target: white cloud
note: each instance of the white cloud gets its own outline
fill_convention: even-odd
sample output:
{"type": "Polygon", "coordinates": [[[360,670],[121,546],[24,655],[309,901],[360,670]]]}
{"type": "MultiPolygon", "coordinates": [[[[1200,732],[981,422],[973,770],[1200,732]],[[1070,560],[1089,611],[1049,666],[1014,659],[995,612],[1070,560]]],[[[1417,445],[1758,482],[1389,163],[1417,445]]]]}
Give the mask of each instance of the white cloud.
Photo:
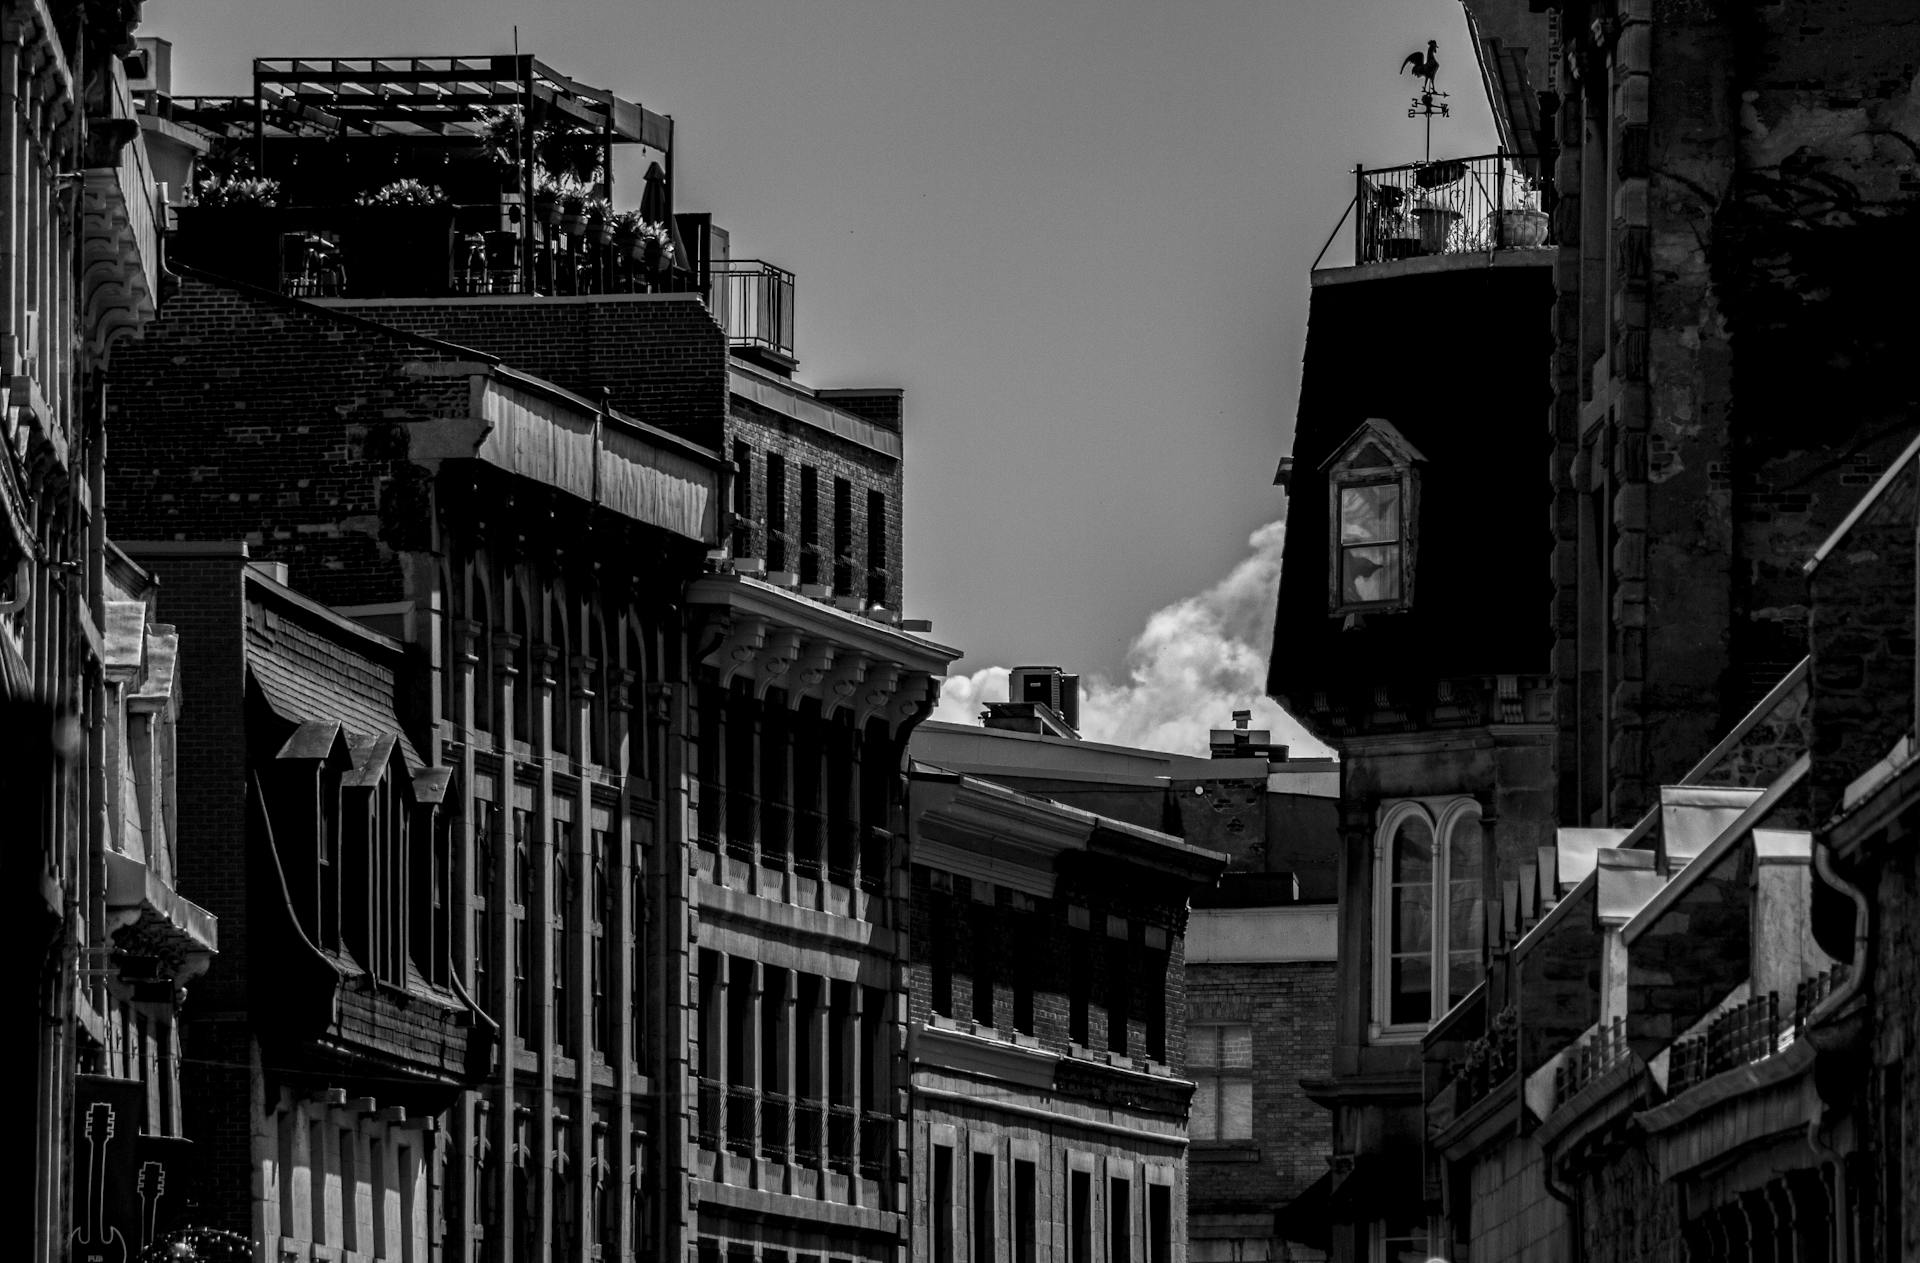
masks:
{"type": "MultiPolygon", "coordinates": [[[[1316,756],[1330,753],[1264,693],[1285,524],[1277,521],[1257,530],[1248,541],[1253,552],[1214,586],[1155,611],[1128,651],[1125,680],[1114,681],[1092,675],[1082,679],[1081,735],[1088,740],[1196,755],[1207,752],[1209,729],[1229,727],[1234,709],[1251,709],[1254,727],[1274,730],[1274,740],[1289,744],[1296,755],[1316,756]]],[[[1007,699],[1009,670],[1002,665],[947,678],[933,719],[976,724],[984,702],[1007,699]]]]}

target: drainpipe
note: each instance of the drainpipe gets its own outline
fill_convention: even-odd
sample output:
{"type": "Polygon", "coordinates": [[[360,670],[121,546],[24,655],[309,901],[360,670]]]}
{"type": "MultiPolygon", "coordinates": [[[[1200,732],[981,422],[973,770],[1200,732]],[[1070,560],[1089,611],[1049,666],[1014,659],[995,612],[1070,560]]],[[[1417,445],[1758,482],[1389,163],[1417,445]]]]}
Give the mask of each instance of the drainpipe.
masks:
{"type": "MultiPolygon", "coordinates": [[[[1843,1008],[1864,985],[1869,963],[1869,928],[1870,906],[1862,890],[1838,876],[1828,848],[1817,840],[1812,848],[1815,868],[1822,880],[1851,897],[1856,908],[1853,966],[1842,983],[1807,1016],[1810,1027],[1843,1008]]],[[[1807,1128],[1808,1145],[1820,1163],[1832,1166],[1834,1211],[1831,1227],[1834,1263],[1851,1263],[1851,1226],[1848,1219],[1848,1195],[1847,1174],[1843,1155],[1821,1137],[1826,1118],[1825,1105],[1817,1102],[1807,1128]]]]}

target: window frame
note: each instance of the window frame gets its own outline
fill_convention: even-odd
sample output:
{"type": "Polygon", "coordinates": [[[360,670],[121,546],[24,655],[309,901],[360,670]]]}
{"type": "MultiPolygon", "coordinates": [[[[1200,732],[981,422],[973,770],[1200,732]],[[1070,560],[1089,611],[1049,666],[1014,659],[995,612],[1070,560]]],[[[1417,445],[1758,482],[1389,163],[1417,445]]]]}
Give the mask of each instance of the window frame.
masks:
{"type": "Polygon", "coordinates": [[[1189,1126],[1189,1142],[1197,1145],[1212,1144],[1243,1146],[1254,1143],[1256,1109],[1252,1049],[1254,1042],[1252,1022],[1248,1020],[1208,1020],[1191,1022],[1188,1027],[1188,1059],[1187,1076],[1195,1085],[1195,1098],[1211,1087],[1213,1094],[1214,1135],[1201,1136],[1189,1126]],[[1216,1060],[1209,1064],[1196,1059],[1206,1032],[1227,1030],[1240,1027],[1247,1032],[1249,1055],[1246,1066],[1229,1066],[1224,1063],[1224,1040],[1217,1035],[1213,1037],[1216,1060]],[[1244,1135],[1225,1135],[1220,1124],[1226,1113],[1222,1107],[1225,1083],[1245,1081],[1248,1085],[1247,1129],[1244,1135]]]}
{"type": "Polygon", "coordinates": [[[1328,542],[1327,547],[1329,617],[1344,617],[1358,614],[1394,612],[1410,609],[1414,602],[1417,564],[1420,490],[1419,466],[1425,463],[1423,455],[1388,422],[1373,417],[1362,424],[1323,465],[1327,479],[1328,542]],[[1342,491],[1390,485],[1396,488],[1399,508],[1397,537],[1390,545],[1378,543],[1344,545],[1341,534],[1342,491]],[[1399,576],[1395,597],[1369,601],[1345,599],[1344,562],[1350,547],[1393,547],[1399,576]],[[1372,447],[1387,459],[1385,464],[1355,465],[1361,453],[1372,447]]]}
{"type": "MultiPolygon", "coordinates": [[[[1452,832],[1468,817],[1480,824],[1483,874],[1489,866],[1484,807],[1478,799],[1467,794],[1435,798],[1409,799],[1383,804],[1373,838],[1372,944],[1370,1041],[1380,1043],[1417,1041],[1452,1008],[1453,1001],[1432,999],[1447,996],[1448,966],[1451,938],[1451,880],[1452,832]],[[1430,880],[1433,905],[1429,945],[1429,1015],[1425,1021],[1397,1022],[1391,1021],[1392,935],[1393,900],[1390,869],[1392,840],[1403,822],[1415,818],[1425,821],[1433,839],[1434,859],[1430,880]]],[[[1486,893],[1483,887],[1481,924],[1478,935],[1482,974],[1486,964],[1486,893]]]]}

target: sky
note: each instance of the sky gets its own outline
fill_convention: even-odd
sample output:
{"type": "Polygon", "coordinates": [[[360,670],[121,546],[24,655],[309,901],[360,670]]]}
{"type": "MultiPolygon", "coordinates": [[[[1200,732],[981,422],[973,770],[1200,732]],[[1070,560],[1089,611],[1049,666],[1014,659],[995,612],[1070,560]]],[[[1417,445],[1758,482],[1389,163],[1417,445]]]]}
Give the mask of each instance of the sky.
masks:
{"type": "MultiPolygon", "coordinates": [[[[251,57],[506,53],[518,44],[562,72],[676,118],[676,209],[709,211],[731,232],[734,257],[767,259],[798,274],[797,377],[813,387],[899,385],[906,393],[905,614],[933,620],[934,639],[963,649],[939,717],[965,720],[1003,690],[1006,666],[1049,662],[1087,677],[1086,736],[1191,752],[1238,707],[1297,739],[1298,729],[1261,698],[1285,502],[1271,476],[1290,445],[1312,264],[1351,198],[1353,164],[1392,165],[1422,156],[1401,59],[1435,39],[1455,118],[1435,122],[1434,153],[1485,154],[1495,144],[1457,0],[652,0],[199,0],[148,5],[141,33],[171,39],[176,93],[250,92],[251,57]]],[[[1349,220],[1322,265],[1351,260],[1349,220]]]]}

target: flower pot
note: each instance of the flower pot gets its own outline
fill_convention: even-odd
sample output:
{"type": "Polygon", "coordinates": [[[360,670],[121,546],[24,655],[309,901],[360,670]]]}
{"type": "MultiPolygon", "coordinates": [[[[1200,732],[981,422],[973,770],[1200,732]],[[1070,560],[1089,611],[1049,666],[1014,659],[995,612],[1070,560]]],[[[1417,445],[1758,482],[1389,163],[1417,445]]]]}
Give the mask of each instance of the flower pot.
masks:
{"type": "Polygon", "coordinates": [[[565,233],[570,236],[578,236],[582,232],[585,221],[583,214],[563,212],[560,216],[560,226],[565,233]]]}
{"type": "Polygon", "coordinates": [[[626,243],[626,253],[631,260],[636,263],[643,263],[647,257],[648,243],[641,239],[635,238],[626,243]]]}
{"type": "Polygon", "coordinates": [[[536,196],[535,203],[536,214],[541,223],[549,227],[557,226],[561,220],[557,198],[550,196],[536,196]]]}
{"type": "Polygon", "coordinates": [[[1545,245],[1548,227],[1548,217],[1544,212],[1530,209],[1504,209],[1498,212],[1501,244],[1506,248],[1535,249],[1545,245]]]}
{"type": "Polygon", "coordinates": [[[1420,207],[1415,209],[1414,216],[1418,226],[1421,251],[1426,254],[1439,254],[1445,251],[1447,237],[1451,228],[1461,217],[1460,212],[1446,208],[1420,207]]]}
{"type": "Polygon", "coordinates": [[[589,235],[596,245],[603,247],[609,244],[612,239],[612,228],[604,222],[589,224],[589,235]]]}

